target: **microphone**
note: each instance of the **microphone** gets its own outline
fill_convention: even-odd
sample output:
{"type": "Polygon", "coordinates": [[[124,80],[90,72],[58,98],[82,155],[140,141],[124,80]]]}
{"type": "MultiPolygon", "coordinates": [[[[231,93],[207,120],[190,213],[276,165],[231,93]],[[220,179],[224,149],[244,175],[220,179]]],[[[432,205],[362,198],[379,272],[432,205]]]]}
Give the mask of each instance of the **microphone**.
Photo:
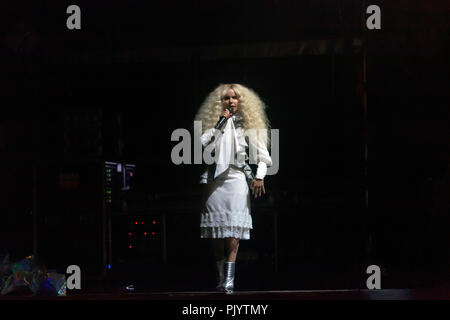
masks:
{"type": "MultiPolygon", "coordinates": [[[[214,128],[216,129],[220,129],[227,120],[228,118],[224,117],[226,116],[221,116],[219,120],[215,126],[214,128]]],[[[234,110],[232,106],[231,105],[228,109],[231,115],[233,115],[233,110],[234,110]]]]}

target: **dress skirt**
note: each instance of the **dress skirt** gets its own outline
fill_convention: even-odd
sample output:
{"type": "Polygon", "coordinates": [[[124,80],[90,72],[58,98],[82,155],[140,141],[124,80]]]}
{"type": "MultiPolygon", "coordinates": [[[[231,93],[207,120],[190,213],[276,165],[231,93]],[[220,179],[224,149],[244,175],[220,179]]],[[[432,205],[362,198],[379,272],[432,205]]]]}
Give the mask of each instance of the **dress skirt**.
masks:
{"type": "Polygon", "coordinates": [[[240,168],[230,165],[231,166],[211,183],[207,184],[202,203],[200,226],[201,238],[225,238],[232,237],[246,240],[250,238],[250,229],[252,229],[252,218],[250,214],[250,194],[245,174],[240,168]]]}

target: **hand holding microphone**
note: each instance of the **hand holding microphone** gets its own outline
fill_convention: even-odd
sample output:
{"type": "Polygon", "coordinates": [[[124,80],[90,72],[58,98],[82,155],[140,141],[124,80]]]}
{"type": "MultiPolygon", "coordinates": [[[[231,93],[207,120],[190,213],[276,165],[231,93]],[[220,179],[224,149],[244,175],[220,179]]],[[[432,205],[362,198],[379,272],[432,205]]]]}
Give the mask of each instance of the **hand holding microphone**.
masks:
{"type": "Polygon", "coordinates": [[[222,114],[221,116],[225,116],[228,120],[232,115],[233,113],[233,109],[234,108],[230,107],[226,109],[225,110],[222,114]]]}
{"type": "Polygon", "coordinates": [[[222,114],[219,120],[215,126],[215,129],[220,129],[223,125],[233,114],[234,108],[231,106],[227,108],[229,109],[225,109],[225,110],[222,114]]]}

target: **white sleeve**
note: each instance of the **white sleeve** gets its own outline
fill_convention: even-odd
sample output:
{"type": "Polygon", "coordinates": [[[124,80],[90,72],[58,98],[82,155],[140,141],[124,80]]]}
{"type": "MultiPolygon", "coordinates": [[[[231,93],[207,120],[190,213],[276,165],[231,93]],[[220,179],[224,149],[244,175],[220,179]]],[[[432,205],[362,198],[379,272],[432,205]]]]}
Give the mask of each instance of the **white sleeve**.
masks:
{"type": "Polygon", "coordinates": [[[259,179],[263,179],[266,175],[267,171],[267,167],[271,166],[272,164],[272,160],[267,148],[267,131],[265,130],[259,130],[256,144],[257,154],[257,160],[258,166],[256,174],[256,178],[259,179]]]}
{"type": "Polygon", "coordinates": [[[206,130],[204,134],[201,137],[201,143],[203,147],[205,147],[209,145],[213,137],[217,130],[218,129],[213,128],[209,128],[211,129],[206,130]]]}
{"type": "Polygon", "coordinates": [[[208,169],[206,168],[202,174],[201,174],[199,183],[202,184],[207,184],[208,173],[208,169]]]}
{"type": "Polygon", "coordinates": [[[258,179],[264,179],[265,176],[267,172],[267,167],[266,163],[261,161],[258,164],[256,175],[255,177],[258,179]]]}

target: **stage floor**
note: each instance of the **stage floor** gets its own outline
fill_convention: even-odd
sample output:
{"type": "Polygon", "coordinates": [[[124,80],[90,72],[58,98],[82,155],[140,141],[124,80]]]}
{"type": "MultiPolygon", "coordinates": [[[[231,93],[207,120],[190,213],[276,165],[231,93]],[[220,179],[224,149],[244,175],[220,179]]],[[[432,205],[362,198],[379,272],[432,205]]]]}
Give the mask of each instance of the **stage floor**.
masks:
{"type": "Polygon", "coordinates": [[[232,293],[208,292],[145,292],[133,293],[116,291],[110,292],[99,292],[85,293],[73,291],[69,292],[66,296],[50,297],[40,296],[0,296],[0,300],[109,300],[169,300],[173,301],[194,300],[244,300],[248,301],[255,300],[273,301],[280,300],[284,301],[291,300],[450,300],[450,288],[437,288],[433,289],[392,289],[370,290],[306,290],[266,291],[236,291],[232,293]]]}

